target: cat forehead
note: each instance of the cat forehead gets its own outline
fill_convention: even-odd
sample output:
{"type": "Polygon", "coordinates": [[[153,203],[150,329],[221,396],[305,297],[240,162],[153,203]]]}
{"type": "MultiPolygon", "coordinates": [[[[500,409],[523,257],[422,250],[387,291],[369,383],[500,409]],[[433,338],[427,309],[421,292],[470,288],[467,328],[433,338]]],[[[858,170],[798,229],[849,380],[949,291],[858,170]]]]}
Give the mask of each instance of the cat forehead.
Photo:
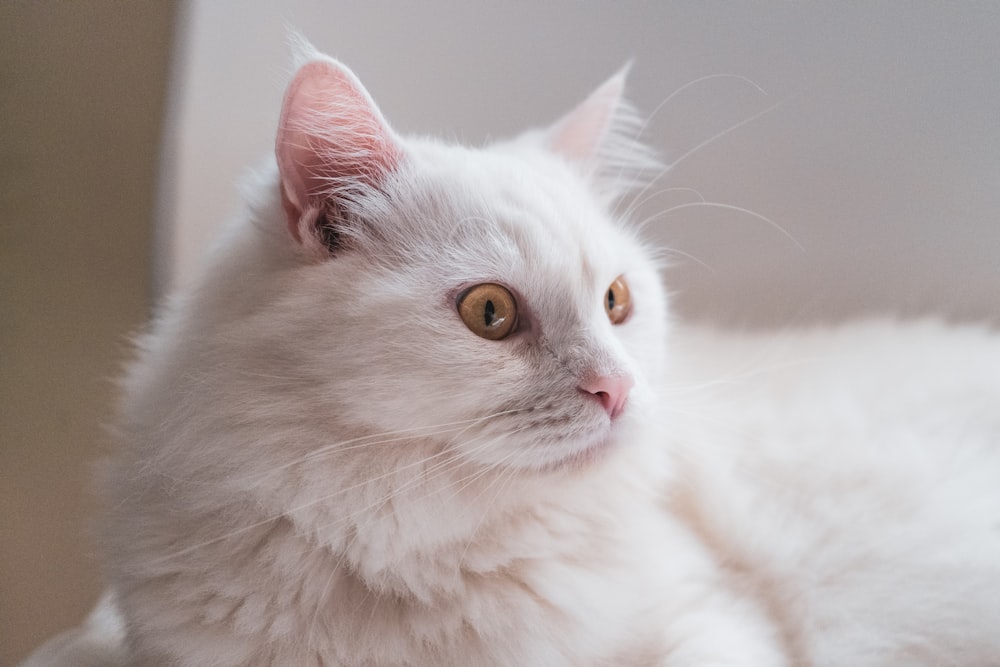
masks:
{"type": "Polygon", "coordinates": [[[469,262],[513,269],[521,262],[528,262],[538,269],[545,267],[590,271],[595,265],[627,249],[630,237],[612,223],[602,201],[590,192],[583,177],[561,159],[543,150],[511,143],[480,150],[434,144],[418,145],[413,153],[410,178],[403,189],[398,213],[404,219],[401,232],[422,237],[433,246],[431,254],[443,253],[454,266],[469,262]]]}

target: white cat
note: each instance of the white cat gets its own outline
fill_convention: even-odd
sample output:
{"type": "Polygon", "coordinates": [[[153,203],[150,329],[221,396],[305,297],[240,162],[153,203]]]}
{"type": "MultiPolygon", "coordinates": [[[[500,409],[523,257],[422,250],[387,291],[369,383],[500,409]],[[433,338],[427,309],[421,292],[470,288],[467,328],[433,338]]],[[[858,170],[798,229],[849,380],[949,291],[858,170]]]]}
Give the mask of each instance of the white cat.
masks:
{"type": "Polygon", "coordinates": [[[1000,665],[1000,337],[984,329],[878,323],[769,336],[728,336],[705,329],[670,327],[657,265],[613,205],[654,161],[632,138],[635,117],[621,98],[623,75],[615,76],[551,128],[479,150],[397,136],[349,69],[305,47],[302,62],[286,94],[272,167],[252,186],[249,212],[223,235],[197,284],[165,305],[124,381],[117,456],[105,472],[108,509],[102,532],[110,588],[119,617],[56,640],[26,664],[234,665],[1000,665]]]}

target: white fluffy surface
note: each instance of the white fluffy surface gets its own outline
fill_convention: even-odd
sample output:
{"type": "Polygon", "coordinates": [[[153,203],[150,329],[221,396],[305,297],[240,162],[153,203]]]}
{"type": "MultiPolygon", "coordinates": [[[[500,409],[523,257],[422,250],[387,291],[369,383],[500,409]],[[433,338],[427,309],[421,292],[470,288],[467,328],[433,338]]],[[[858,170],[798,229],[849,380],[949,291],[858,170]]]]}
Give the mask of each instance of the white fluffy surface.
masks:
{"type": "Polygon", "coordinates": [[[933,320],[906,324],[874,321],[831,329],[748,335],[724,334],[696,328],[674,338],[675,366],[665,415],[676,415],[685,433],[677,444],[678,477],[672,489],[676,506],[739,584],[766,603],[796,664],[839,665],[985,665],[1000,662],[1000,341],[995,332],[975,327],[949,327],[933,320]]]}
{"type": "MultiPolygon", "coordinates": [[[[105,650],[106,664],[161,665],[986,665],[1000,660],[1000,337],[982,328],[883,322],[778,334],[730,334],[668,324],[666,300],[652,255],[616,214],[607,155],[632,179],[617,118],[621,81],[614,79],[552,129],[477,150],[384,134],[379,141],[298,122],[295,155],[253,183],[250,211],[221,238],[195,288],[172,299],[146,336],[123,384],[119,453],[106,470],[108,505],[103,532],[108,572],[127,639],[120,642],[113,624],[84,630],[42,650],[105,650]],[[391,147],[380,173],[368,173],[335,219],[340,244],[329,257],[311,225],[324,218],[309,186],[308,148],[325,155],[324,140],[391,147]],[[501,282],[516,296],[523,319],[510,339],[490,341],[473,336],[456,313],[455,298],[465,286],[501,282]],[[577,387],[593,375],[630,377],[635,381],[625,413],[616,421],[577,387]],[[608,285],[620,274],[629,282],[634,313],[620,326],[611,325],[601,304],[608,285]],[[280,182],[297,186],[292,206],[281,204],[280,182]]],[[[377,109],[347,109],[369,132],[382,132],[377,109]]],[[[335,85],[360,85],[330,70],[335,85]]]]}

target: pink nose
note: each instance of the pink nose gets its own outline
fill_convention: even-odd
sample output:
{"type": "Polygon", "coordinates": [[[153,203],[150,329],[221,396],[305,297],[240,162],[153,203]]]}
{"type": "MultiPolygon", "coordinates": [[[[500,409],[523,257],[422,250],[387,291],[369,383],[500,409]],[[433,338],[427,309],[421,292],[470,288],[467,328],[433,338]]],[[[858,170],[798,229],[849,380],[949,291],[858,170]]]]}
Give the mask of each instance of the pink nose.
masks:
{"type": "Polygon", "coordinates": [[[634,384],[633,378],[629,375],[619,376],[601,376],[596,375],[586,378],[579,386],[580,390],[594,396],[599,400],[611,419],[617,418],[623,411],[630,390],[634,384]]]}

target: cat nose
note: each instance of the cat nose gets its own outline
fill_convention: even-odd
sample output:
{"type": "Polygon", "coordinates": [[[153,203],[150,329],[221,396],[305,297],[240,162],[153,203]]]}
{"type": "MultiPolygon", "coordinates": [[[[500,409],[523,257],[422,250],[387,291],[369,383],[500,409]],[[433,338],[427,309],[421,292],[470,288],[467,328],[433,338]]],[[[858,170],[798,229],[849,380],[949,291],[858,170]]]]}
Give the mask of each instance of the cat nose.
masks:
{"type": "Polygon", "coordinates": [[[634,384],[633,378],[629,375],[607,376],[594,375],[587,377],[579,386],[579,390],[592,395],[598,399],[612,420],[616,419],[623,411],[630,390],[634,384]]]}

